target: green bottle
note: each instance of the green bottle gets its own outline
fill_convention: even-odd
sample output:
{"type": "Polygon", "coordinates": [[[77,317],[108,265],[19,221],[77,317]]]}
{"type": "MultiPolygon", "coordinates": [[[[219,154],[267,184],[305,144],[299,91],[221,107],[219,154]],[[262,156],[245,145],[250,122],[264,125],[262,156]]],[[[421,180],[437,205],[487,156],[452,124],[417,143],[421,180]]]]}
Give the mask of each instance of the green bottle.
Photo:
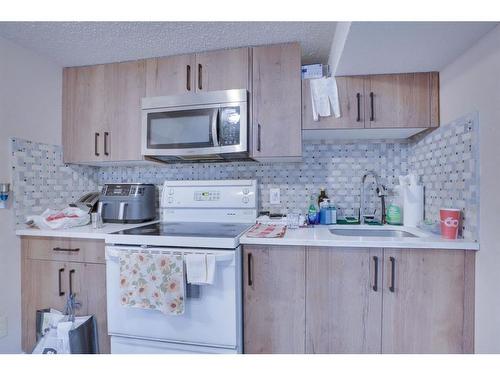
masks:
{"type": "Polygon", "coordinates": [[[318,223],[318,210],[316,206],[315,197],[314,195],[311,195],[310,199],[310,203],[308,213],[308,223],[312,225],[318,223]]]}

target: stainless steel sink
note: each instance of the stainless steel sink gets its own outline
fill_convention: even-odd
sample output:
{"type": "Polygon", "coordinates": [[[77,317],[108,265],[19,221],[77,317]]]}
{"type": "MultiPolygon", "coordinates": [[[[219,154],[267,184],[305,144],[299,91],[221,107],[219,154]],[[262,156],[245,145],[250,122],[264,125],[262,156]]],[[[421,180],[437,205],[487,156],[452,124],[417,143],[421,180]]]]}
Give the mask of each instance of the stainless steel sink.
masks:
{"type": "Polygon", "coordinates": [[[418,237],[413,234],[409,232],[401,230],[387,229],[363,229],[359,228],[355,229],[349,229],[335,228],[330,230],[330,232],[335,235],[346,236],[351,236],[360,237],[358,236],[367,237],[393,237],[397,238],[414,237],[418,237]]]}

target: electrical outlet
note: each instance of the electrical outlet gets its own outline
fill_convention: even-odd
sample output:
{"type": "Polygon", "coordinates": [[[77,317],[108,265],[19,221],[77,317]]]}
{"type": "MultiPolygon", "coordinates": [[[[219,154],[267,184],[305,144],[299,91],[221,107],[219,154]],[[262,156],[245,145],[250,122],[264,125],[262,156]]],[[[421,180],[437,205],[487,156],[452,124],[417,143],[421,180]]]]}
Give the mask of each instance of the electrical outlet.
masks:
{"type": "Polygon", "coordinates": [[[7,317],[2,315],[1,317],[0,315],[0,338],[7,336],[8,331],[7,328],[7,317]]]}
{"type": "Polygon", "coordinates": [[[277,205],[281,203],[280,198],[280,189],[278,188],[271,188],[270,191],[270,204],[272,204],[277,205]]]}

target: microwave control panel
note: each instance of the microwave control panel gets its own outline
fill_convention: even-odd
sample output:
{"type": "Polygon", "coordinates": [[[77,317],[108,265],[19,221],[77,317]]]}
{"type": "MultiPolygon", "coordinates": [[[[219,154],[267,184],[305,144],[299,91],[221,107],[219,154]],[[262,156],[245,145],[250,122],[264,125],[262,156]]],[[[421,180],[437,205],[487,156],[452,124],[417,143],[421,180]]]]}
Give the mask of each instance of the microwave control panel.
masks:
{"type": "Polygon", "coordinates": [[[240,143],[240,107],[226,107],[221,109],[221,125],[220,144],[221,146],[236,145],[240,143]]]}

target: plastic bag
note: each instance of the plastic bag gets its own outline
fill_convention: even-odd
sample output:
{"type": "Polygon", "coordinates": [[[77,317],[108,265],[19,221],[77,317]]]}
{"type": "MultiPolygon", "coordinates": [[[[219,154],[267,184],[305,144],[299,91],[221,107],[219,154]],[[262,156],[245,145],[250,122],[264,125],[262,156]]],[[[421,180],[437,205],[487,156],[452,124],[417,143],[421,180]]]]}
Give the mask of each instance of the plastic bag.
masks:
{"type": "Polygon", "coordinates": [[[40,215],[32,215],[27,217],[27,223],[31,222],[39,228],[42,229],[65,229],[73,227],[87,225],[90,221],[90,216],[88,212],[75,207],[68,207],[60,211],[48,209],[40,215]]]}
{"type": "Polygon", "coordinates": [[[70,315],[65,315],[56,310],[51,309],[37,310],[37,343],[31,354],[99,354],[97,330],[97,325],[94,316],[71,317],[70,315]]]}

